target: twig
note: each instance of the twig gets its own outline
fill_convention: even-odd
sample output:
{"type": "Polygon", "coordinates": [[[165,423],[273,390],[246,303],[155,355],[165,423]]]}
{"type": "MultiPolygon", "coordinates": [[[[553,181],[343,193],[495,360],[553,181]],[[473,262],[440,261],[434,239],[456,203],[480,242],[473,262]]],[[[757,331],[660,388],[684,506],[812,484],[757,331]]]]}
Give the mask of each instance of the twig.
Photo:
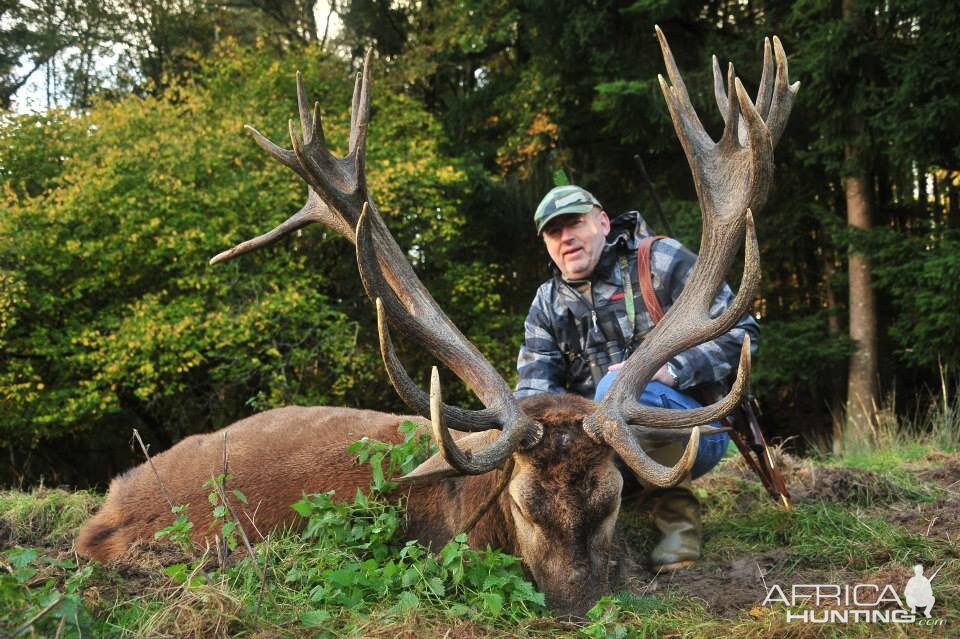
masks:
{"type": "MultiPolygon", "coordinates": [[[[267,579],[262,579],[255,610],[254,619],[258,618],[266,590],[267,579]]],[[[267,535],[264,546],[264,551],[265,555],[264,559],[263,574],[265,575],[269,567],[270,553],[270,541],[272,532],[267,535]]]]}
{"type": "Polygon", "coordinates": [[[769,589],[767,586],[764,573],[758,561],[756,563],[761,580],[763,584],[764,590],[769,593],[769,589]]]}
{"type": "Polygon", "coordinates": [[[461,529],[461,534],[469,534],[474,527],[499,497],[511,479],[514,465],[512,456],[503,469],[503,473],[495,489],[487,500],[474,512],[461,529]]]}
{"type": "MultiPolygon", "coordinates": [[[[224,430],[223,437],[222,472],[223,479],[221,484],[224,494],[226,494],[226,487],[228,471],[228,458],[227,437],[228,433],[224,430]]],[[[222,547],[218,542],[217,552],[221,568],[225,567],[225,562],[229,552],[229,548],[226,534],[222,540],[222,547]]]]}
{"type": "Polygon", "coordinates": [[[228,458],[227,439],[228,433],[225,431],[223,434],[223,445],[222,466],[222,470],[224,477],[224,486],[226,482],[226,476],[228,472],[228,458]]]}
{"type": "Polygon", "coordinates": [[[60,639],[66,623],[66,616],[62,616],[59,623],[55,634],[54,639],[60,639]]]}
{"type": "Polygon", "coordinates": [[[222,486],[216,481],[216,477],[212,476],[214,487],[222,502],[227,508],[236,524],[242,540],[251,558],[261,580],[265,580],[265,573],[261,570],[254,551],[242,524],[235,510],[229,500],[222,486]]]}
{"type": "Polygon", "coordinates": [[[217,559],[217,565],[221,568],[225,567],[226,558],[226,554],[225,550],[226,546],[225,539],[223,544],[221,544],[221,541],[218,535],[215,535],[214,540],[214,546],[216,551],[217,559]]]}
{"type": "Polygon", "coordinates": [[[653,585],[656,580],[660,575],[663,569],[662,568],[658,568],[656,573],[650,581],[643,588],[641,592],[641,596],[645,596],[648,589],[653,585]]]}
{"type": "Polygon", "coordinates": [[[11,637],[17,637],[32,626],[34,624],[51,611],[62,601],[63,597],[59,592],[58,597],[52,602],[45,607],[33,617],[14,630],[11,637]]]}
{"type": "Polygon", "coordinates": [[[928,582],[933,580],[944,566],[948,562],[943,562],[940,567],[938,567],[936,571],[928,578],[928,582]]]}
{"type": "Polygon", "coordinates": [[[144,444],[137,429],[133,428],[133,434],[140,446],[160,486],[161,491],[165,498],[171,510],[175,507],[175,505],[171,495],[167,490],[148,452],[147,448],[144,444]]]}

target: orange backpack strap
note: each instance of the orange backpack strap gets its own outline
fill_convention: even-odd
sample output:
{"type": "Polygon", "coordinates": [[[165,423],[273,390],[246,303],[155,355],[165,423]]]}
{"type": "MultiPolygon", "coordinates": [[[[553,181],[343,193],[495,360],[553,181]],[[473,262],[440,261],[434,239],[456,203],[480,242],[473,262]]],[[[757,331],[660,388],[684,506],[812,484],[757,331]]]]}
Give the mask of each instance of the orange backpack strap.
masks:
{"type": "Polygon", "coordinates": [[[642,297],[650,317],[655,326],[665,316],[662,307],[654,291],[651,267],[651,260],[652,244],[661,239],[666,239],[666,236],[647,236],[640,242],[637,261],[639,281],[642,297]]]}

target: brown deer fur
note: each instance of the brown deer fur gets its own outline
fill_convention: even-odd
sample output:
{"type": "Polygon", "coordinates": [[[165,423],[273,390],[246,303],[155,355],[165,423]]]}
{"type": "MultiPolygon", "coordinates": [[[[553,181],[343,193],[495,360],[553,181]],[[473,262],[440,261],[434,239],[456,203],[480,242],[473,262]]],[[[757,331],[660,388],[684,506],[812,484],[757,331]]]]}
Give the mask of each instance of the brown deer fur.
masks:
{"type": "MultiPolygon", "coordinates": [[[[609,591],[609,568],[615,546],[614,526],[619,508],[621,479],[613,464],[611,448],[591,442],[579,425],[595,404],[575,396],[544,396],[522,400],[523,411],[546,426],[543,440],[531,450],[515,452],[512,480],[468,537],[473,548],[495,547],[521,556],[528,571],[556,609],[583,612],[601,593],[609,591]]],[[[399,441],[397,426],[406,419],[426,426],[422,418],[343,408],[321,407],[283,407],[255,415],[214,433],[191,436],[152,459],[174,502],[189,505],[194,540],[201,545],[215,533],[202,523],[211,521],[212,511],[203,482],[222,471],[223,433],[227,433],[230,481],[227,487],[244,491],[249,505],[235,503],[248,534],[255,540],[276,527],[303,523],[289,505],[306,493],[334,490],[338,498],[348,499],[370,483],[369,465],[359,465],[345,450],[349,444],[365,436],[385,441],[399,441]]],[[[174,520],[151,467],[145,463],[112,480],[105,504],[81,529],[76,545],[78,553],[107,563],[123,555],[137,539],[152,539],[155,532],[174,520]]],[[[418,468],[420,478],[397,491],[407,499],[407,535],[437,549],[462,529],[462,525],[495,491],[503,469],[477,476],[449,476],[452,470],[438,454],[418,468]]],[[[473,440],[466,448],[487,445],[496,432],[463,436],[460,441],[473,440]]]]}

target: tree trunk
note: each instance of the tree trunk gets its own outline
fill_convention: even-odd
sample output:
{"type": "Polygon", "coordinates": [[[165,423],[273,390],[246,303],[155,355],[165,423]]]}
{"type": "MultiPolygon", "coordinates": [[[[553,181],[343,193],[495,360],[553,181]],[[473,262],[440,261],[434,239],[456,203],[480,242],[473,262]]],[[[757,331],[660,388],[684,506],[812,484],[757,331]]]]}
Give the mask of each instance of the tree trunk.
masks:
{"type": "MultiPolygon", "coordinates": [[[[844,435],[844,445],[868,444],[874,439],[877,399],[877,384],[878,368],[876,303],[872,283],[870,262],[866,256],[851,247],[849,255],[849,324],[850,336],[856,343],[856,349],[850,360],[848,382],[846,431],[844,435]]],[[[849,143],[845,148],[845,159],[854,172],[844,179],[848,226],[868,230],[872,225],[871,194],[871,181],[863,166],[858,149],[849,143]]]]}
{"type": "MultiPolygon", "coordinates": [[[[838,314],[838,303],[832,285],[836,272],[834,251],[830,249],[824,249],[825,264],[823,273],[824,281],[825,304],[827,309],[827,322],[828,334],[832,337],[839,337],[842,333],[840,318],[838,314]]],[[[843,413],[842,378],[839,371],[835,371],[831,376],[834,382],[831,386],[828,399],[828,405],[831,417],[832,427],[832,453],[837,454],[842,453],[843,431],[843,413]]]]}

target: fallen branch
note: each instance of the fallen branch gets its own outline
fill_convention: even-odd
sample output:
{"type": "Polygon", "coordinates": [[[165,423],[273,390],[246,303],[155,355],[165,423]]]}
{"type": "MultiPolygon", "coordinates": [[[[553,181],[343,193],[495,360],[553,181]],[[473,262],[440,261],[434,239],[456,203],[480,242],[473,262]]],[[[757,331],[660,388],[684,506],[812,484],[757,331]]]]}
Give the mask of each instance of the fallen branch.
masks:
{"type": "Polygon", "coordinates": [[[62,602],[63,596],[58,592],[58,597],[40,611],[33,617],[14,630],[11,637],[17,637],[28,629],[62,602]]]}
{"type": "Polygon", "coordinates": [[[161,490],[171,510],[176,506],[170,494],[167,490],[148,452],[147,448],[144,444],[137,429],[133,428],[133,434],[140,446],[150,466],[153,471],[158,482],[161,490]]]}

